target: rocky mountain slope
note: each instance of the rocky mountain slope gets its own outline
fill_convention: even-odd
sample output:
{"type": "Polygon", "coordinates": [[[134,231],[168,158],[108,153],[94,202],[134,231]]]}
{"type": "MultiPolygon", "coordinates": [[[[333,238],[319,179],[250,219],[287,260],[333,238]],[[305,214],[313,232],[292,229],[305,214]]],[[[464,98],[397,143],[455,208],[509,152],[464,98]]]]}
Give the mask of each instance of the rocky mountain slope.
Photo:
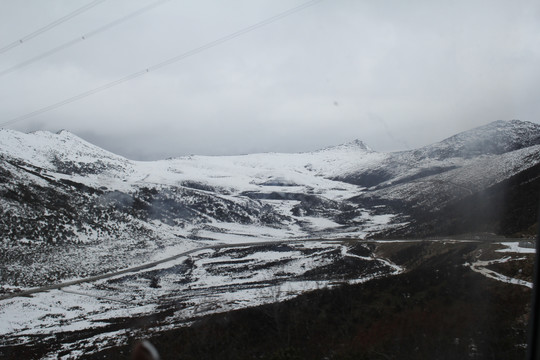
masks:
{"type": "Polygon", "coordinates": [[[466,231],[484,231],[511,234],[530,228],[536,221],[540,170],[540,125],[515,120],[507,122],[500,121],[456,135],[439,143],[410,151],[378,154],[359,141],[308,153],[294,154],[269,153],[238,156],[189,156],[153,162],[132,161],[99,148],[66,131],[57,133],[39,132],[27,134],[5,129],[0,130],[0,225],[1,243],[0,262],[5,264],[0,274],[0,282],[12,285],[35,284],[38,279],[50,281],[111,270],[166,255],[175,249],[186,249],[213,242],[243,242],[261,239],[280,239],[318,237],[424,236],[449,234],[466,231]]]}
{"type": "Polygon", "coordinates": [[[499,121],[459,134],[435,144],[411,151],[391,153],[383,162],[348,175],[342,180],[370,187],[367,191],[354,199],[358,204],[384,204],[411,221],[408,226],[397,231],[391,230],[386,235],[419,237],[456,234],[466,232],[490,232],[507,235],[511,235],[524,231],[537,222],[540,193],[540,125],[515,120],[507,122],[499,121]]]}

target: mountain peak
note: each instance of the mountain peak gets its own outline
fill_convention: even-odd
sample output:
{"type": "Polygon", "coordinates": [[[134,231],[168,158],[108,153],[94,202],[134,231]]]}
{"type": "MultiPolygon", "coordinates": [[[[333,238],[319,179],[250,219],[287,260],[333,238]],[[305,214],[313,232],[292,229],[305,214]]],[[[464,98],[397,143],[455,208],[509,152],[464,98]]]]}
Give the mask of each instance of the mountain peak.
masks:
{"type": "Polygon", "coordinates": [[[77,136],[71,132],[70,131],[65,129],[62,129],[60,130],[55,133],[56,135],[67,136],[77,136]]]}
{"type": "Polygon", "coordinates": [[[413,151],[416,156],[443,159],[443,158],[458,157],[468,158],[481,155],[497,154],[501,154],[528,147],[540,144],[540,125],[531,122],[518,120],[498,120],[488,124],[454,135],[438,143],[427,146],[413,151]]]}
{"type": "Polygon", "coordinates": [[[363,141],[359,139],[355,139],[355,140],[343,144],[341,145],[347,147],[360,148],[366,150],[371,150],[363,141]]]}
{"type": "Polygon", "coordinates": [[[118,167],[123,164],[128,160],[120,156],[116,155],[88,142],[74,134],[66,130],[62,130],[55,133],[43,130],[26,133],[7,129],[0,132],[0,154],[4,154],[13,158],[21,160],[40,168],[57,170],[62,167],[65,168],[64,163],[68,164],[75,163],[81,166],[92,167],[87,164],[101,163],[102,164],[107,163],[113,167],[118,167]]]}
{"type": "Polygon", "coordinates": [[[356,139],[345,143],[334,146],[327,147],[320,150],[318,151],[340,150],[360,150],[368,152],[373,152],[373,150],[364,143],[361,139],[356,139]]]}

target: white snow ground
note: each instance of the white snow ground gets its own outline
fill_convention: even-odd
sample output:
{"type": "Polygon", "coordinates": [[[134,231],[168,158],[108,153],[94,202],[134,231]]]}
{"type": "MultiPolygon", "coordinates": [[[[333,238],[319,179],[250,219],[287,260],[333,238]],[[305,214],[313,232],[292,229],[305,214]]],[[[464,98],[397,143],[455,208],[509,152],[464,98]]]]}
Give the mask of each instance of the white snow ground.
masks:
{"type": "MultiPolygon", "coordinates": [[[[527,281],[514,278],[501,274],[487,268],[489,265],[501,263],[505,263],[511,261],[518,261],[527,259],[523,257],[505,256],[503,258],[485,261],[478,260],[470,264],[465,264],[465,266],[469,266],[472,270],[485,276],[492,279],[506,283],[524,286],[532,289],[534,283],[527,281]]],[[[533,248],[522,247],[519,242],[502,242],[498,244],[505,246],[506,247],[495,251],[500,253],[521,254],[535,254],[535,249],[533,248]]]]}
{"type": "Polygon", "coordinates": [[[333,286],[344,282],[359,283],[376,278],[400,273],[403,269],[387,260],[369,256],[359,256],[351,253],[349,246],[339,242],[317,241],[302,241],[282,245],[254,247],[242,246],[217,250],[204,250],[145,270],[91,283],[69,286],[62,289],[35,294],[27,298],[14,298],[0,302],[0,336],[4,345],[35,341],[35,336],[40,335],[46,338],[55,334],[86,329],[100,329],[101,334],[95,338],[63,345],[65,349],[74,350],[88,348],[90,343],[101,347],[105,339],[123,342],[121,334],[107,328],[115,319],[135,317],[159,313],[164,304],[177,309],[160,324],[169,327],[180,326],[197,316],[285,300],[310,290],[333,286]],[[321,278],[309,276],[310,271],[332,265],[339,258],[357,263],[362,269],[353,277],[337,274],[321,278]]]}

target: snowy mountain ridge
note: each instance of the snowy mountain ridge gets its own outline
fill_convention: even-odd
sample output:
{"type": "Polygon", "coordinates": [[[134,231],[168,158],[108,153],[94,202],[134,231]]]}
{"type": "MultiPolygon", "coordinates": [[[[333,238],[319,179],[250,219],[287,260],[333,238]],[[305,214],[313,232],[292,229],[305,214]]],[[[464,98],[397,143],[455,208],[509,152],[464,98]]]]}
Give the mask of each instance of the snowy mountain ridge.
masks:
{"type": "Polygon", "coordinates": [[[453,157],[469,158],[482,155],[501,154],[511,151],[531,146],[540,144],[540,125],[534,123],[517,120],[505,121],[499,120],[488,124],[450,137],[438,143],[426,146],[412,152],[419,159],[426,158],[447,159],[453,157]]]}
{"type": "Polygon", "coordinates": [[[340,150],[349,150],[354,151],[359,150],[363,150],[367,152],[372,152],[374,151],[361,140],[360,139],[356,139],[342,144],[323,148],[315,152],[322,152],[340,150]]]}
{"type": "MultiPolygon", "coordinates": [[[[494,123],[456,135],[439,143],[411,151],[384,153],[374,152],[359,140],[313,152],[292,154],[268,153],[232,156],[190,156],[150,162],[132,161],[99,148],[66,131],[55,134],[41,131],[29,134],[4,129],[0,130],[0,225],[1,243],[5,250],[0,258],[11,270],[1,273],[16,283],[30,283],[48,271],[42,265],[63,254],[73,260],[60,277],[95,272],[97,264],[105,263],[108,270],[137,263],[149,257],[163,256],[179,246],[183,248],[216,242],[242,243],[266,239],[328,238],[390,236],[418,236],[439,235],[457,230],[475,231],[453,208],[458,204],[469,207],[468,202],[481,203],[480,194],[497,194],[497,187],[507,183],[520,199],[534,198],[523,193],[522,189],[529,191],[538,180],[540,161],[540,125],[515,120],[494,123]],[[18,275],[17,268],[23,264],[33,268],[35,272],[18,275]],[[439,223],[442,214],[446,215],[444,224],[439,223]]],[[[485,230],[496,232],[516,231],[535,222],[534,216],[520,204],[513,204],[512,213],[519,217],[512,226],[502,226],[500,220],[490,218],[485,230]]]]}
{"type": "Polygon", "coordinates": [[[30,163],[35,166],[41,166],[46,167],[55,158],[62,160],[77,161],[90,163],[99,160],[107,159],[123,161],[128,160],[120,156],[107,151],[88,142],[66,130],[62,130],[56,133],[45,131],[37,131],[25,134],[25,133],[7,129],[0,129],[0,152],[30,163]]]}

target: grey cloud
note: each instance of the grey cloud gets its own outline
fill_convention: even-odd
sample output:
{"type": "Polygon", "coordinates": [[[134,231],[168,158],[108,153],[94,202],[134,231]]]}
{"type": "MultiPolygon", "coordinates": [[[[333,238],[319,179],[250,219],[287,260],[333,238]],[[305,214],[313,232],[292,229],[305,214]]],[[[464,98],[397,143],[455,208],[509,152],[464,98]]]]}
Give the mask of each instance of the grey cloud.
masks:
{"type": "MultiPolygon", "coordinates": [[[[67,129],[105,148],[131,158],[151,159],[188,154],[230,154],[270,151],[307,151],[360,138],[377,151],[390,151],[425,145],[464,130],[500,119],[518,119],[539,122],[540,52],[540,15],[535,1],[530,0],[514,3],[503,1],[478,2],[388,1],[383,2],[333,1],[326,0],[292,16],[132,81],[12,126],[22,131],[67,129]]],[[[181,2],[173,0],[132,21],[17,72],[0,78],[0,121],[5,121],[117,79],[259,21],[302,2],[298,1],[214,1],[181,2]]],[[[0,70],[150,3],[144,0],[106,2],[17,50],[0,55],[0,70]]],[[[5,43],[80,6],[84,2],[54,0],[52,5],[35,0],[22,3],[13,1],[0,15],[0,44],[5,43]]]]}

